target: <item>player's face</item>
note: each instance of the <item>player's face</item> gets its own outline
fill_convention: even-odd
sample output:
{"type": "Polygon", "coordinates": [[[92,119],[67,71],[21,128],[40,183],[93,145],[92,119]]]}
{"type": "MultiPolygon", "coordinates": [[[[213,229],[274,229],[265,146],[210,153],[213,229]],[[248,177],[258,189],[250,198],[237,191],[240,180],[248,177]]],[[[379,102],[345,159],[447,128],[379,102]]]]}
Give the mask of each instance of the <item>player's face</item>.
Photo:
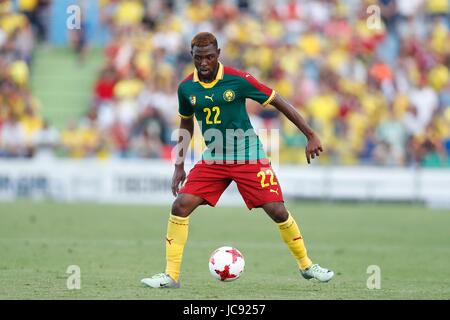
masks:
{"type": "Polygon", "coordinates": [[[214,45],[209,45],[204,47],[200,47],[194,46],[191,52],[192,56],[193,56],[194,64],[198,72],[199,76],[202,80],[213,80],[216,71],[218,66],[218,60],[220,53],[220,49],[216,49],[214,45]]]}

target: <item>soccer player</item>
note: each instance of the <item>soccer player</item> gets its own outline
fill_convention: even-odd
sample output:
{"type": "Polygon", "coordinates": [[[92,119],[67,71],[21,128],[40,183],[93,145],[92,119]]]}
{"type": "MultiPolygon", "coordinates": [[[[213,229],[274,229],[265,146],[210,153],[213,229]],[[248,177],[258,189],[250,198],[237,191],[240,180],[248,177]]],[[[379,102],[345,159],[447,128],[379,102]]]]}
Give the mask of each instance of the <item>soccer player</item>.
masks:
{"type": "Polygon", "coordinates": [[[297,262],[301,275],[307,279],[316,279],[321,282],[328,282],[334,276],[333,272],[313,263],[308,256],[303,239],[296,221],[285,207],[281,188],[248,117],[245,104],[246,98],[252,99],[265,106],[272,105],[288,118],[307,137],[306,156],[308,163],[323,151],[320,140],[293,106],[285,100],[275,91],[260,83],[248,73],[226,66],[219,62],[220,50],[215,36],[211,33],[203,32],[196,35],[191,41],[191,52],[195,67],[194,72],[181,82],[178,88],[179,112],[181,119],[178,157],[172,181],[172,191],[176,199],[173,204],[167,227],[166,242],[166,271],[141,280],[143,284],[155,288],[180,288],[180,273],[183,251],[188,236],[189,216],[198,206],[206,204],[214,207],[222,194],[232,181],[236,182],[239,191],[249,209],[262,208],[277,225],[282,239],[286,244],[297,262]],[[199,123],[207,147],[200,161],[196,164],[187,177],[184,168],[184,161],[194,128],[194,115],[199,123]],[[188,132],[187,137],[182,132],[188,132]]]}

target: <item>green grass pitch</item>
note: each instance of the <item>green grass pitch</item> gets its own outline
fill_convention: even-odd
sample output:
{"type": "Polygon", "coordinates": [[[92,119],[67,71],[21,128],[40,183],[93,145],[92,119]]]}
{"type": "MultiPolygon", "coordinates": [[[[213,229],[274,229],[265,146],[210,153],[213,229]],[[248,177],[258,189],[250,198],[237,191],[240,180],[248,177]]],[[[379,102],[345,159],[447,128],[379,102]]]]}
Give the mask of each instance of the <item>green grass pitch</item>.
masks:
{"type": "Polygon", "coordinates": [[[242,206],[236,208],[202,207],[191,216],[189,240],[185,249],[182,272],[182,288],[177,290],[165,290],[145,288],[140,283],[140,278],[164,271],[165,260],[164,241],[169,207],[18,202],[14,203],[0,203],[0,299],[318,299],[450,299],[450,212],[445,210],[431,210],[418,205],[337,203],[306,202],[302,203],[288,203],[288,207],[299,223],[312,260],[337,272],[335,278],[328,284],[315,283],[300,278],[296,265],[287,248],[280,239],[276,226],[260,209],[249,212],[242,206]],[[246,269],[241,279],[233,282],[223,283],[213,279],[208,271],[208,259],[211,252],[221,245],[234,245],[245,255],[246,269]],[[81,290],[68,290],[66,284],[68,276],[66,272],[68,265],[78,265],[81,269],[81,290]],[[366,270],[371,264],[381,267],[381,289],[368,289],[366,285],[369,275],[366,270]]]}

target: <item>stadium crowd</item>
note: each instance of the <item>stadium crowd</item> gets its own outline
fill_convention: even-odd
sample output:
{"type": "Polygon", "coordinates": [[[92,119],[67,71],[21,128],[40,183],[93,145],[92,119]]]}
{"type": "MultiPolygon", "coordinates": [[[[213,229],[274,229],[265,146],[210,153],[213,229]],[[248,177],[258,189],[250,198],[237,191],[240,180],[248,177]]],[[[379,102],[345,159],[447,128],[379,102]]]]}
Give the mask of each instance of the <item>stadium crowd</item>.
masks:
{"type": "Polygon", "coordinates": [[[40,105],[38,101],[33,95],[30,88],[30,75],[35,39],[45,42],[47,35],[47,29],[44,22],[45,13],[50,3],[46,1],[20,0],[16,9],[12,2],[7,0],[0,0],[0,157],[7,158],[38,156],[51,153],[58,144],[58,132],[47,123],[40,115],[40,105]]]}
{"type": "MultiPolygon", "coordinates": [[[[31,28],[26,19],[10,18],[21,13],[0,13],[0,94],[0,156],[27,156],[42,150],[59,148],[67,156],[78,158],[94,157],[105,158],[170,158],[173,143],[170,136],[179,123],[176,93],[178,82],[193,70],[189,49],[190,39],[199,31],[211,31],[217,36],[222,52],[221,62],[248,71],[293,103],[319,134],[327,151],[317,161],[322,164],[353,165],[359,164],[399,166],[450,166],[450,65],[449,0],[407,0],[359,1],[306,0],[265,1],[197,0],[188,1],[100,0],[102,24],[110,30],[111,38],[104,50],[104,64],[93,89],[92,103],[84,119],[77,123],[71,122],[60,134],[38,117],[38,108],[27,86],[32,41],[31,28]],[[379,4],[381,19],[377,20],[376,11],[366,10],[371,4],[379,4]],[[14,20],[19,26],[12,28],[8,20],[14,20]]],[[[304,136],[273,108],[264,108],[248,100],[248,110],[255,129],[281,129],[279,149],[273,149],[268,152],[279,152],[281,163],[305,163],[303,149],[306,143],[304,136]]],[[[200,144],[200,134],[195,141],[200,144]]]]}

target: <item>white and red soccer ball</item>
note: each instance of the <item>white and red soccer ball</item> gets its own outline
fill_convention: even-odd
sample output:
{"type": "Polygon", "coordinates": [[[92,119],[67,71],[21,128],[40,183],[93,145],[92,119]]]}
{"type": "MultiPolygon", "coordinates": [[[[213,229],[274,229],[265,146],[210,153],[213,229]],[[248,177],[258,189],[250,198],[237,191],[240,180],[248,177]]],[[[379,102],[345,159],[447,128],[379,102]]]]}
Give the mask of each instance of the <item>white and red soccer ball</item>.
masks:
{"type": "Polygon", "coordinates": [[[216,279],[223,281],[232,281],[238,279],[244,271],[245,261],[243,256],[240,251],[235,248],[228,246],[224,246],[215,250],[211,255],[209,261],[209,269],[212,276],[216,279]]]}

